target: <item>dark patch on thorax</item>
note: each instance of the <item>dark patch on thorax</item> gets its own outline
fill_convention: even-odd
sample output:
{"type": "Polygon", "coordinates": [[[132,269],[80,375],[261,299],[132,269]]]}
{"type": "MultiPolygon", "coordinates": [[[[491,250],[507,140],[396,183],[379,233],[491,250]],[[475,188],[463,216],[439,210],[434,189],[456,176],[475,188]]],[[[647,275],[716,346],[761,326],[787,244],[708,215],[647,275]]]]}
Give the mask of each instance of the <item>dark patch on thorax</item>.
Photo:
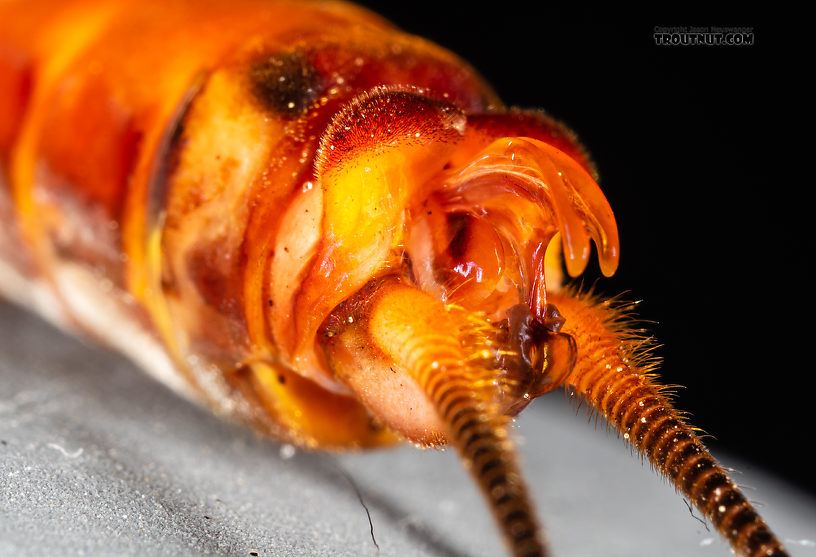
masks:
{"type": "Polygon", "coordinates": [[[263,106],[282,115],[293,117],[301,116],[312,106],[323,90],[323,78],[309,60],[306,52],[302,50],[291,50],[268,56],[258,60],[252,67],[250,71],[251,86],[256,97],[263,106]]]}

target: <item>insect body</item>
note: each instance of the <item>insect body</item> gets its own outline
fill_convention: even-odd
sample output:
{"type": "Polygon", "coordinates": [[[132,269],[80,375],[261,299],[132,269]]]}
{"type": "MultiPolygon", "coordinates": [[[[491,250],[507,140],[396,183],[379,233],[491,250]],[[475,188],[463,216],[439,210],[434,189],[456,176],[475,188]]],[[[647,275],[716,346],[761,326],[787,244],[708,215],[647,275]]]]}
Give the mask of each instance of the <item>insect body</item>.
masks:
{"type": "Polygon", "coordinates": [[[785,555],[782,546],[654,382],[640,339],[625,327],[620,309],[561,288],[560,256],[572,277],[582,273],[594,240],[604,274],[614,273],[618,259],[617,226],[589,159],[571,132],[542,113],[508,110],[475,72],[449,52],[399,31],[371,13],[344,3],[264,2],[121,2],[6,2],[0,13],[0,290],[57,322],[116,346],[177,391],[264,433],[311,448],[369,447],[406,440],[425,446],[454,445],[482,489],[513,555],[541,555],[547,551],[506,431],[509,420],[537,396],[563,385],[572,386],[702,510],[739,552],[751,555],[785,555]]]}

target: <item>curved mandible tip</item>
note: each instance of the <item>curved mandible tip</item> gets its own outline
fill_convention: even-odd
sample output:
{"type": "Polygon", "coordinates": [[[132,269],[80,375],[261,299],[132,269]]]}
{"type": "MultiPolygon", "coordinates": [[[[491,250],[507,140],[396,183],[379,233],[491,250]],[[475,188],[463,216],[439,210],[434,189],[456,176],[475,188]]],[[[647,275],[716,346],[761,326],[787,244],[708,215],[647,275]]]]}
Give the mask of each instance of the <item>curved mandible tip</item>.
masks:
{"type": "Polygon", "coordinates": [[[611,276],[616,271],[619,260],[619,237],[614,214],[604,194],[592,176],[571,156],[547,143],[536,139],[523,137],[498,139],[496,148],[503,146],[506,155],[522,164],[528,164],[539,170],[543,193],[551,204],[558,220],[568,272],[573,277],[580,275],[584,270],[589,258],[589,237],[597,246],[601,270],[605,276],[611,276]]]}

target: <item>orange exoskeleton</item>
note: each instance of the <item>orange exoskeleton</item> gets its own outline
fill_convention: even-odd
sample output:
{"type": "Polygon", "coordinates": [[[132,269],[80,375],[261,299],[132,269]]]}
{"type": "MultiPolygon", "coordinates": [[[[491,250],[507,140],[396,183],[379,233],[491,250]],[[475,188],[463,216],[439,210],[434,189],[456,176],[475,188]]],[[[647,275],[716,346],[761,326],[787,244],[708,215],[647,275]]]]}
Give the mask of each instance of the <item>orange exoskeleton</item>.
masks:
{"type": "Polygon", "coordinates": [[[233,1],[11,0],[0,6],[0,290],[63,326],[117,347],[175,390],[265,434],[314,449],[381,446],[403,440],[424,446],[453,445],[479,484],[513,555],[544,555],[546,545],[518,467],[507,424],[535,397],[566,384],[589,402],[688,497],[742,555],[786,555],[780,543],[657,385],[639,343],[613,305],[562,287],[562,260],[570,277],[582,274],[594,241],[604,275],[615,273],[619,255],[616,223],[587,154],[568,129],[541,112],[510,110],[468,65],[440,47],[404,33],[365,10],[340,2],[233,1]]]}

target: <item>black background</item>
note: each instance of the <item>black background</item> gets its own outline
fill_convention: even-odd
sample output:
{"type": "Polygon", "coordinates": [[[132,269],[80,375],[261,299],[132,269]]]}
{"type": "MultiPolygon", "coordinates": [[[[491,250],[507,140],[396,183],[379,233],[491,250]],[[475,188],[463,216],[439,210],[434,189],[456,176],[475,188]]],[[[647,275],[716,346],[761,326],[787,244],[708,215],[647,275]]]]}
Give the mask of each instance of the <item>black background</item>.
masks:
{"type": "MultiPolygon", "coordinates": [[[[795,130],[802,126],[791,72],[782,64],[803,54],[787,42],[789,30],[759,13],[630,14],[581,8],[553,10],[552,6],[490,3],[489,9],[435,2],[385,3],[363,2],[404,29],[433,40],[462,56],[486,77],[509,106],[540,107],[572,127],[590,151],[601,173],[601,184],[615,212],[621,236],[621,265],[615,277],[598,281],[599,290],[643,301],[638,314],[649,322],[661,346],[663,383],[684,385],[676,394],[676,406],[691,413],[692,422],[712,436],[707,443],[763,466],[815,494],[813,467],[808,457],[813,441],[813,359],[811,278],[805,267],[811,234],[807,195],[811,182],[795,130]],[[655,46],[654,26],[753,26],[754,46],[655,46]]],[[[599,275],[596,262],[587,274],[589,282],[599,275]]]]}

